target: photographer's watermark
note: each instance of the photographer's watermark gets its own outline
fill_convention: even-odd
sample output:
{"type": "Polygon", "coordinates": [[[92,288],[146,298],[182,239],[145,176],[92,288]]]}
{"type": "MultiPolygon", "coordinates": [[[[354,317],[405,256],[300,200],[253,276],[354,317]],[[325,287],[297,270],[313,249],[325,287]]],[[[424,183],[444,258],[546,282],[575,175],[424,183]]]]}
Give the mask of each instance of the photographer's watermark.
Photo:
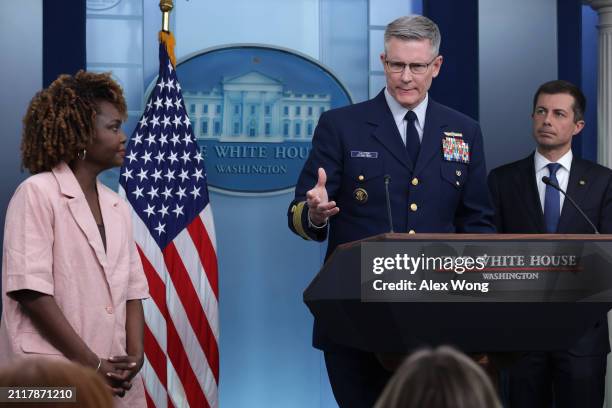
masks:
{"type": "Polygon", "coordinates": [[[389,301],[422,302],[436,301],[459,302],[499,301],[506,302],[541,301],[551,302],[608,301],[612,299],[612,278],[608,272],[612,263],[610,256],[612,243],[607,242],[595,243],[585,246],[584,242],[525,242],[520,245],[497,242],[484,244],[479,242],[445,242],[427,243],[413,241],[398,243],[361,243],[361,289],[362,301],[389,301]]]}

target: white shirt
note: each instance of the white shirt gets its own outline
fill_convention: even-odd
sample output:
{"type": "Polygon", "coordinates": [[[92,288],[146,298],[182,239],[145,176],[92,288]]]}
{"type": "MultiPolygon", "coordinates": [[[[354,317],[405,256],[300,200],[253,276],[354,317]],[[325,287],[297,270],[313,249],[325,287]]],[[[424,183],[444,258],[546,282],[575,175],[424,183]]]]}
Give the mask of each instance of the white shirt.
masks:
{"type": "MultiPolygon", "coordinates": [[[[406,132],[407,122],[405,119],[405,115],[409,110],[398,103],[388,91],[385,87],[384,93],[386,101],[390,109],[403,142],[406,145],[406,132]]],[[[414,124],[419,136],[419,140],[422,142],[425,119],[428,102],[428,93],[426,96],[413,110],[417,118],[414,124]]]]}
{"type": "MultiPolygon", "coordinates": [[[[547,159],[536,150],[534,155],[534,159],[536,183],[538,190],[542,211],[544,211],[544,206],[546,185],[541,180],[543,176],[551,176],[546,164],[553,163],[547,159]]],[[[556,162],[562,166],[556,171],[556,176],[559,186],[563,191],[567,191],[569,176],[573,154],[570,148],[570,150],[556,162]]],[[[560,199],[560,211],[562,210],[565,196],[561,193],[559,193],[560,199]]]]}

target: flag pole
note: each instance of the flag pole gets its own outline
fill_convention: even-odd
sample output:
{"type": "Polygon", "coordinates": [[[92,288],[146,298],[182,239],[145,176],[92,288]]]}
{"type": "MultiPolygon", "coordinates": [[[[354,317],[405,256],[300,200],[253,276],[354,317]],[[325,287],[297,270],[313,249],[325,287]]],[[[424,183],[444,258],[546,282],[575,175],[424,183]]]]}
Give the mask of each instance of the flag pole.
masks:
{"type": "Polygon", "coordinates": [[[173,0],[160,0],[159,5],[160,9],[162,12],[162,29],[159,33],[159,38],[160,42],[164,44],[166,48],[169,58],[173,66],[176,67],[176,59],[174,53],[175,40],[174,37],[170,31],[169,23],[170,17],[169,19],[170,12],[173,8],[173,0]]]}
{"type": "Polygon", "coordinates": [[[170,32],[169,23],[169,16],[170,12],[173,8],[173,0],[160,0],[159,5],[160,9],[162,12],[162,31],[166,32],[170,32]]]}

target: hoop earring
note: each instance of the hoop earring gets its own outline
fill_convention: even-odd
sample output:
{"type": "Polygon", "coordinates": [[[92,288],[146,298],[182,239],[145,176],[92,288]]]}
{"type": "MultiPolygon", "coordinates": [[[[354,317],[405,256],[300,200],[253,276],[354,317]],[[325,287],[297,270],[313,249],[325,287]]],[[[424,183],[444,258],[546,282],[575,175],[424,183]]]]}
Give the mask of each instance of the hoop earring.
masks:
{"type": "Polygon", "coordinates": [[[84,148],[83,150],[77,153],[77,158],[81,160],[85,160],[87,152],[86,148],[85,150],[84,148]]]}

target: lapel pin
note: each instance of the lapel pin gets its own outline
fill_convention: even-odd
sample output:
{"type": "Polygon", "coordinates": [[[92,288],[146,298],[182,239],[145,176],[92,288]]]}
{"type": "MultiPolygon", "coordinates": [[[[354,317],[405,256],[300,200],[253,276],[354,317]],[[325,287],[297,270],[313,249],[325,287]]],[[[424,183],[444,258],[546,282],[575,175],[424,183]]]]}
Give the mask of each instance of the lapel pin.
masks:
{"type": "Polygon", "coordinates": [[[586,181],[584,180],[580,180],[579,183],[582,187],[583,186],[586,184],[586,181]]]}

